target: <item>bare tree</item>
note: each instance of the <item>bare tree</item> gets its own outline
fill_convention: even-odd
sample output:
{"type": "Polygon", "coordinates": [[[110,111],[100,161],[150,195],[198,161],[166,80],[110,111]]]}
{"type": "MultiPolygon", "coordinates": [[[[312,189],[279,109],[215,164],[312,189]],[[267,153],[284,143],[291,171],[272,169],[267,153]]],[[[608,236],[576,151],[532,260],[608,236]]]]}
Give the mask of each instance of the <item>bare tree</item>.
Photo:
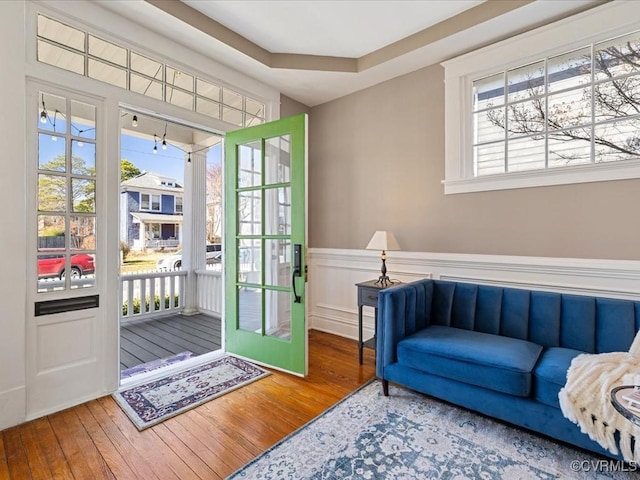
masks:
{"type": "Polygon", "coordinates": [[[207,176],[206,183],[207,199],[206,203],[207,213],[207,241],[211,243],[220,242],[221,238],[222,224],[222,197],[223,191],[222,172],[222,168],[220,164],[210,164],[207,168],[207,176]]]}
{"type": "MultiPolygon", "coordinates": [[[[525,102],[508,104],[507,120],[503,109],[496,109],[488,112],[487,117],[491,124],[506,130],[510,135],[528,135],[537,140],[544,138],[545,126],[547,127],[547,137],[555,142],[582,141],[589,143],[593,140],[596,146],[606,147],[610,152],[619,154],[626,158],[640,156],[640,120],[640,70],[640,42],[629,41],[622,45],[609,47],[596,51],[592,67],[589,61],[580,62],[572,69],[571,74],[576,77],[590,76],[590,68],[594,68],[601,82],[595,84],[592,89],[590,83],[577,91],[581,97],[568,101],[555,101],[545,108],[544,89],[540,76],[532,76],[525,80],[525,96],[532,100],[525,102]],[[593,96],[595,123],[616,120],[607,124],[607,128],[591,128],[592,121],[591,102],[593,96]],[[636,127],[625,122],[637,122],[636,127]]],[[[563,154],[559,148],[554,154],[560,157],[565,156],[568,161],[572,160],[571,154],[563,154]]]]}

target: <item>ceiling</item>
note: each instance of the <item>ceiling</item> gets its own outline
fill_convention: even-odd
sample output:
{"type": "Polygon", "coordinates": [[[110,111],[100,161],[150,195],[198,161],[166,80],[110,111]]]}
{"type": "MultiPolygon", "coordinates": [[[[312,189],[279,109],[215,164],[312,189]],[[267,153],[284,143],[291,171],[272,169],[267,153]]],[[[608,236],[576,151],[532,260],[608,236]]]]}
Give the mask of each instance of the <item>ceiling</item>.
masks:
{"type": "Polygon", "coordinates": [[[388,45],[483,2],[483,0],[452,1],[446,0],[418,1],[377,1],[373,2],[328,0],[324,1],[223,1],[181,0],[186,4],[271,52],[322,55],[344,57],[359,57],[388,45]]]}
{"type": "Polygon", "coordinates": [[[336,0],[273,1],[237,0],[131,0],[118,2],[100,1],[103,6],[207,56],[273,87],[290,97],[308,106],[315,106],[406,73],[434,64],[507,37],[604,3],[598,0],[400,0],[396,1],[336,0]]]}

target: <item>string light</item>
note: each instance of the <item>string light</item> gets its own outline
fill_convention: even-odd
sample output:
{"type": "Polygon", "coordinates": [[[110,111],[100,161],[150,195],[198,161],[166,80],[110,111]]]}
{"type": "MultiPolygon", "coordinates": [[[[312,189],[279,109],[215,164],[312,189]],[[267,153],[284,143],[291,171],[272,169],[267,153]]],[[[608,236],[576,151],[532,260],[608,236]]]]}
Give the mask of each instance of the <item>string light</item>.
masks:
{"type": "Polygon", "coordinates": [[[57,141],[56,130],[56,124],[57,114],[59,113],[57,109],[54,111],[54,115],[52,123],[54,133],[52,134],[51,139],[53,141],[57,141]]]}
{"type": "MultiPolygon", "coordinates": [[[[66,115],[62,112],[56,109],[53,117],[48,116],[45,105],[44,100],[44,96],[42,96],[42,101],[43,109],[40,115],[40,121],[43,123],[49,122],[53,128],[53,132],[51,136],[51,141],[57,141],[58,137],[57,135],[56,124],[58,113],[66,120],[66,115]]],[[[81,137],[83,133],[88,132],[95,130],[95,127],[81,129],[77,126],[72,123],[70,125],[77,133],[74,135],[81,137]]],[[[79,140],[75,140],[77,147],[83,147],[84,143],[82,139],[77,139],[79,140]]]]}
{"type": "Polygon", "coordinates": [[[47,114],[44,99],[44,94],[42,94],[42,106],[43,108],[40,114],[40,122],[42,123],[46,123],[47,121],[47,114]]]}
{"type": "MultiPolygon", "coordinates": [[[[202,151],[207,150],[212,147],[204,147],[198,150],[194,151],[193,150],[189,151],[184,149],[177,145],[175,145],[166,141],[167,129],[167,123],[165,125],[164,133],[162,139],[161,146],[163,150],[166,150],[168,146],[170,146],[179,150],[186,154],[187,154],[187,163],[191,164],[191,158],[192,154],[198,153],[202,151]]],[[[158,149],[157,144],[160,137],[154,133],[153,135],[154,141],[153,154],[157,154],[158,149]]]]}
{"type": "Polygon", "coordinates": [[[165,129],[162,142],[162,149],[165,150],[167,149],[166,135],[167,133],[167,125],[165,122],[165,129]]]}

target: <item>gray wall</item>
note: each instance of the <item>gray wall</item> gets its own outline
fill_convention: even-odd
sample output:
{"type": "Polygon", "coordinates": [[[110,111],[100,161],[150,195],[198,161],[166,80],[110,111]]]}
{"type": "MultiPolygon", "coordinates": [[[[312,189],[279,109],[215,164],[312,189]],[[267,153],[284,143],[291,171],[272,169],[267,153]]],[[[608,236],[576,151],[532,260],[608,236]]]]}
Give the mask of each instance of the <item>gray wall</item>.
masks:
{"type": "MultiPolygon", "coordinates": [[[[640,216],[636,212],[640,202],[640,180],[606,182],[452,195],[444,195],[441,181],[444,177],[444,72],[441,66],[435,65],[315,107],[311,109],[309,135],[309,211],[310,247],[363,249],[375,230],[384,229],[394,231],[403,250],[461,253],[640,260],[640,216]]],[[[297,113],[287,106],[284,112],[297,113]]]]}
{"type": "Polygon", "coordinates": [[[305,113],[310,114],[311,108],[291,98],[281,94],[280,99],[280,118],[285,118],[297,114],[301,113],[305,113]]]}

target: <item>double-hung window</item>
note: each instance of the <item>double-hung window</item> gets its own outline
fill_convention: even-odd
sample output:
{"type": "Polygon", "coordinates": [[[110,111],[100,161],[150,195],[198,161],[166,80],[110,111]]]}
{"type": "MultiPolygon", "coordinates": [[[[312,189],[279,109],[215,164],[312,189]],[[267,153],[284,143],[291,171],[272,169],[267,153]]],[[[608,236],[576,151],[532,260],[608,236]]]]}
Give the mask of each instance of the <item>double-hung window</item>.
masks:
{"type": "Polygon", "coordinates": [[[153,211],[161,211],[161,206],[160,195],[142,193],[141,195],[140,210],[153,211]]]}
{"type": "Polygon", "coordinates": [[[620,20],[614,13],[619,7],[614,5],[580,15],[570,21],[561,22],[445,63],[447,128],[445,193],[452,193],[640,177],[640,32],[637,26],[619,26],[620,20]],[[606,31],[566,43],[566,32],[593,32],[599,18],[606,31]]]}

